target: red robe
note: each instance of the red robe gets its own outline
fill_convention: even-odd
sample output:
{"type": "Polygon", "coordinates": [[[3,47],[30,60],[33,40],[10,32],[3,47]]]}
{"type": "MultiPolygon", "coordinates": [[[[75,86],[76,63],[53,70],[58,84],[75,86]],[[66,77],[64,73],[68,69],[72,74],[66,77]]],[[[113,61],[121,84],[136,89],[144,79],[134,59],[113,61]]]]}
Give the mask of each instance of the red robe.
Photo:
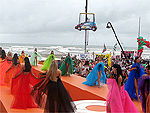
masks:
{"type": "Polygon", "coordinates": [[[33,86],[39,82],[39,80],[32,76],[31,71],[28,75],[24,75],[22,71],[21,75],[13,79],[12,80],[11,92],[14,96],[14,100],[12,102],[11,108],[20,109],[34,108],[38,107],[37,106],[33,101],[30,94],[31,93],[31,89],[33,86]]]}
{"type": "Polygon", "coordinates": [[[11,66],[12,62],[10,63],[9,64],[7,60],[3,61],[5,62],[0,63],[0,85],[5,85],[4,81],[5,75],[6,70],[11,66]]]}

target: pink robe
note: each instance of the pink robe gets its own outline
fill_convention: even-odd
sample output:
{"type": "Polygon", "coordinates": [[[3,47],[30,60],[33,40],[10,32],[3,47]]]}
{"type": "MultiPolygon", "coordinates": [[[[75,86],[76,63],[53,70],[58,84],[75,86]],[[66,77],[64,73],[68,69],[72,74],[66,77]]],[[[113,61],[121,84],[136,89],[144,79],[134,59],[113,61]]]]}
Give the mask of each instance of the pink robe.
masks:
{"type": "Polygon", "coordinates": [[[106,99],[107,104],[106,106],[106,110],[108,113],[108,105],[110,102],[111,113],[120,112],[118,113],[130,112],[139,113],[138,109],[136,107],[130,98],[127,92],[127,91],[124,90],[124,86],[123,85],[119,91],[119,89],[118,85],[115,79],[107,79],[107,86],[109,90],[109,92],[106,99]]]}

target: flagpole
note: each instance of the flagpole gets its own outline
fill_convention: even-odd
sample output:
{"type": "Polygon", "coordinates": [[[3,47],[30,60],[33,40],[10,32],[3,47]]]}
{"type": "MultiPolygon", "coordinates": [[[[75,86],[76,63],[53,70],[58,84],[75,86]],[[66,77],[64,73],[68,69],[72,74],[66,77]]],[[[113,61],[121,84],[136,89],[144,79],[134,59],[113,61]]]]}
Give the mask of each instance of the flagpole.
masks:
{"type": "MultiPolygon", "coordinates": [[[[139,26],[138,33],[138,37],[140,37],[140,23],[141,17],[139,17],[139,26]]],[[[138,49],[137,51],[137,56],[139,56],[140,58],[141,55],[142,54],[138,52],[138,49]]],[[[139,46],[139,45],[138,44],[138,46],[139,46]]]]}
{"type": "Polygon", "coordinates": [[[141,17],[139,17],[139,28],[138,33],[138,37],[140,37],[140,23],[141,17]]]}

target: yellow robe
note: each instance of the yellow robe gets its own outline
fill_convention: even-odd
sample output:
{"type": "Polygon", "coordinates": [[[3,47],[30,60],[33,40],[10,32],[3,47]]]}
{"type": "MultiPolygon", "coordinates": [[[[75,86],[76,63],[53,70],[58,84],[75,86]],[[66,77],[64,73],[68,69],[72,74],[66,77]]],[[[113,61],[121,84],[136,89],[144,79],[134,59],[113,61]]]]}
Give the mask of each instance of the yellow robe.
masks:
{"type": "Polygon", "coordinates": [[[23,54],[22,52],[21,56],[19,56],[20,63],[24,63],[24,58],[26,57],[24,52],[23,54]]]}

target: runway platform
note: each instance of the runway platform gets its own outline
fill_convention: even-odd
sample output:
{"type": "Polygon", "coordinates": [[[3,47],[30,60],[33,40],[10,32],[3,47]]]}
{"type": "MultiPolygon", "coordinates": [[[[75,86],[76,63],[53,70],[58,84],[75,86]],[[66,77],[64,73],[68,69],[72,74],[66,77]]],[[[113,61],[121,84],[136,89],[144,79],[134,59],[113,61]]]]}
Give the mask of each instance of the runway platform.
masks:
{"type": "MultiPolygon", "coordinates": [[[[104,100],[105,102],[106,98],[108,92],[107,85],[103,85],[103,87],[99,88],[97,87],[99,86],[90,86],[90,87],[86,85],[83,85],[82,82],[84,82],[86,79],[82,77],[75,75],[72,74],[71,77],[67,76],[61,76],[61,79],[64,85],[69,92],[71,96],[74,101],[81,100],[104,100]]],[[[41,66],[43,65],[39,65],[34,67],[36,74],[41,73],[41,66]]]]}
{"type": "MultiPolygon", "coordinates": [[[[64,85],[69,92],[73,100],[74,102],[75,100],[75,104],[78,104],[77,108],[81,108],[81,103],[87,106],[84,107],[88,110],[86,112],[90,111],[91,112],[104,112],[106,111],[105,104],[106,98],[108,91],[107,85],[103,85],[103,87],[99,88],[96,86],[91,86],[83,85],[82,82],[84,82],[86,79],[82,77],[75,75],[71,75],[71,77],[67,76],[62,76],[61,79],[64,85]],[[99,103],[103,103],[103,106],[99,105],[99,103]],[[98,104],[96,104],[94,106],[94,102],[98,104]]],[[[36,108],[29,109],[25,110],[15,109],[10,109],[11,103],[13,99],[13,97],[10,93],[10,89],[8,87],[4,86],[0,86],[0,104],[1,108],[0,109],[0,113],[19,113],[23,112],[28,113],[42,113],[43,111],[42,109],[36,108]]],[[[33,67],[36,74],[37,76],[40,72],[41,73],[45,71],[41,71],[41,69],[42,65],[40,64],[37,66],[35,66],[33,67]]],[[[141,104],[140,102],[134,101],[134,103],[140,112],[142,113],[141,104]]],[[[77,111],[78,113],[78,110],[77,111]]]]}

